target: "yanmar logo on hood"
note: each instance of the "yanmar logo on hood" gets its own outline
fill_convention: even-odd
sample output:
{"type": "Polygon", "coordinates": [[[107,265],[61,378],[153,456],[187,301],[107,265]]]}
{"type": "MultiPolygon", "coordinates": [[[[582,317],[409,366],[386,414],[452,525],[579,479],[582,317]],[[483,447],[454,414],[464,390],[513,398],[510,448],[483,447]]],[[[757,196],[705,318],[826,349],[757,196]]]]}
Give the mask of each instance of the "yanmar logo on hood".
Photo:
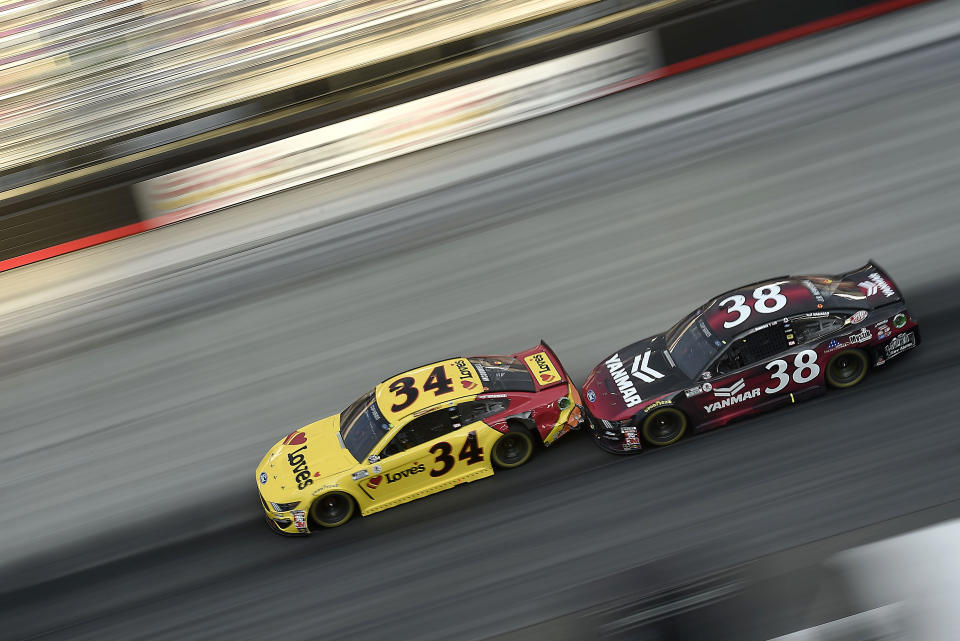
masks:
{"type": "Polygon", "coordinates": [[[618,354],[615,354],[610,358],[605,363],[612,376],[614,382],[617,386],[627,407],[633,407],[643,402],[636,389],[628,371],[624,369],[623,364],[618,354]]]}

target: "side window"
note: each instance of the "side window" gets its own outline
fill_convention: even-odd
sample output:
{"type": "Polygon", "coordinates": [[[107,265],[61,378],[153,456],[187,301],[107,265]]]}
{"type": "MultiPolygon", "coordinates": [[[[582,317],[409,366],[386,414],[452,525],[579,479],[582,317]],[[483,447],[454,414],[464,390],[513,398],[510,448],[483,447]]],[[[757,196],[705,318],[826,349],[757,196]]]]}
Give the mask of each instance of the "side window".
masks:
{"type": "Polygon", "coordinates": [[[779,322],[754,332],[732,342],[718,361],[716,367],[717,373],[722,375],[756,363],[788,349],[789,345],[784,326],[779,322]]]}
{"type": "Polygon", "coordinates": [[[481,420],[506,410],[509,405],[509,401],[506,397],[501,399],[488,399],[473,401],[462,403],[458,406],[460,418],[460,422],[465,425],[481,420]]]}
{"type": "Polygon", "coordinates": [[[793,326],[797,333],[800,344],[811,342],[835,332],[843,327],[846,316],[842,315],[832,314],[828,316],[809,318],[798,318],[791,321],[793,326]]]}
{"type": "Polygon", "coordinates": [[[383,458],[405,451],[413,447],[440,437],[460,427],[460,423],[456,421],[456,413],[455,408],[443,408],[413,419],[397,433],[387,446],[383,450],[380,455],[383,458]]]}

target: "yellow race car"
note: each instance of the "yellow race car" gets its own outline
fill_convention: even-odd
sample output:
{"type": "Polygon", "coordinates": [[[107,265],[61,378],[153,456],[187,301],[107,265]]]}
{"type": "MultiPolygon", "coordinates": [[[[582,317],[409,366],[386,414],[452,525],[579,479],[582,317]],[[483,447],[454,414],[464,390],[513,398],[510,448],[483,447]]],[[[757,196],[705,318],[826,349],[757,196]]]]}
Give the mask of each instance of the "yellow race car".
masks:
{"type": "Polygon", "coordinates": [[[583,419],[581,398],[553,351],[543,342],[536,348],[508,356],[461,357],[432,363],[387,379],[337,415],[322,419],[286,436],[271,449],[257,467],[256,480],[268,523],[278,532],[291,535],[306,534],[316,527],[338,527],[357,513],[366,515],[494,474],[494,469],[510,469],[528,462],[538,441],[548,447],[567,431],[579,428],[583,419]]]}

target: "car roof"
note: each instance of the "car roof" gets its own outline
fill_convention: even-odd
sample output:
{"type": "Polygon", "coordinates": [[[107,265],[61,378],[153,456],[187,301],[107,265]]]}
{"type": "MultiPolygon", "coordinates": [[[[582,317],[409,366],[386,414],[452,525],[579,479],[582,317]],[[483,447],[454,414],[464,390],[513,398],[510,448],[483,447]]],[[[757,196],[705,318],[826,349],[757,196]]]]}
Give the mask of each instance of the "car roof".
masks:
{"type": "Polygon", "coordinates": [[[782,276],[745,285],[721,294],[710,301],[704,308],[703,318],[717,337],[725,341],[752,329],[778,319],[825,311],[862,307],[860,302],[833,295],[829,292],[846,283],[829,276],[782,276]],[[742,305],[750,307],[750,314],[741,322],[736,322],[740,315],[738,311],[730,311],[738,301],[737,296],[742,297],[742,305]],[[769,313],[763,312],[766,308],[772,309],[769,313]]]}
{"type": "Polygon", "coordinates": [[[374,391],[377,404],[384,416],[392,425],[407,417],[440,405],[447,404],[451,405],[475,398],[478,393],[484,393],[484,388],[478,373],[467,357],[456,357],[427,364],[398,374],[378,384],[374,391]],[[430,390],[424,391],[426,385],[429,381],[434,384],[438,383],[437,369],[442,367],[445,378],[449,379],[453,391],[445,394],[440,398],[430,390]],[[408,387],[414,388],[415,394],[406,394],[400,390],[408,387]]]}

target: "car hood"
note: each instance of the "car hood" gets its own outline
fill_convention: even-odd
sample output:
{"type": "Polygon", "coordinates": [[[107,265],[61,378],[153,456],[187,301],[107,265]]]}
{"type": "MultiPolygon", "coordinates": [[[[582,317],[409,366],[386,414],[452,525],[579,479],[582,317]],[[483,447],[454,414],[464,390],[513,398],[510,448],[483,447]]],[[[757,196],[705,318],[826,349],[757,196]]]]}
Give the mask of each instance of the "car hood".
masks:
{"type": "Polygon", "coordinates": [[[357,461],[342,444],[339,433],[339,415],[334,415],[306,426],[288,435],[274,446],[264,458],[257,470],[257,481],[262,495],[276,501],[280,497],[294,496],[325,477],[342,473],[357,465],[357,461]]]}
{"type": "Polygon", "coordinates": [[[689,382],[688,378],[676,365],[665,348],[665,338],[662,334],[639,341],[616,352],[597,365],[587,378],[583,388],[583,399],[589,411],[594,417],[607,420],[622,420],[634,415],[649,403],[680,389],[689,382]]]}

